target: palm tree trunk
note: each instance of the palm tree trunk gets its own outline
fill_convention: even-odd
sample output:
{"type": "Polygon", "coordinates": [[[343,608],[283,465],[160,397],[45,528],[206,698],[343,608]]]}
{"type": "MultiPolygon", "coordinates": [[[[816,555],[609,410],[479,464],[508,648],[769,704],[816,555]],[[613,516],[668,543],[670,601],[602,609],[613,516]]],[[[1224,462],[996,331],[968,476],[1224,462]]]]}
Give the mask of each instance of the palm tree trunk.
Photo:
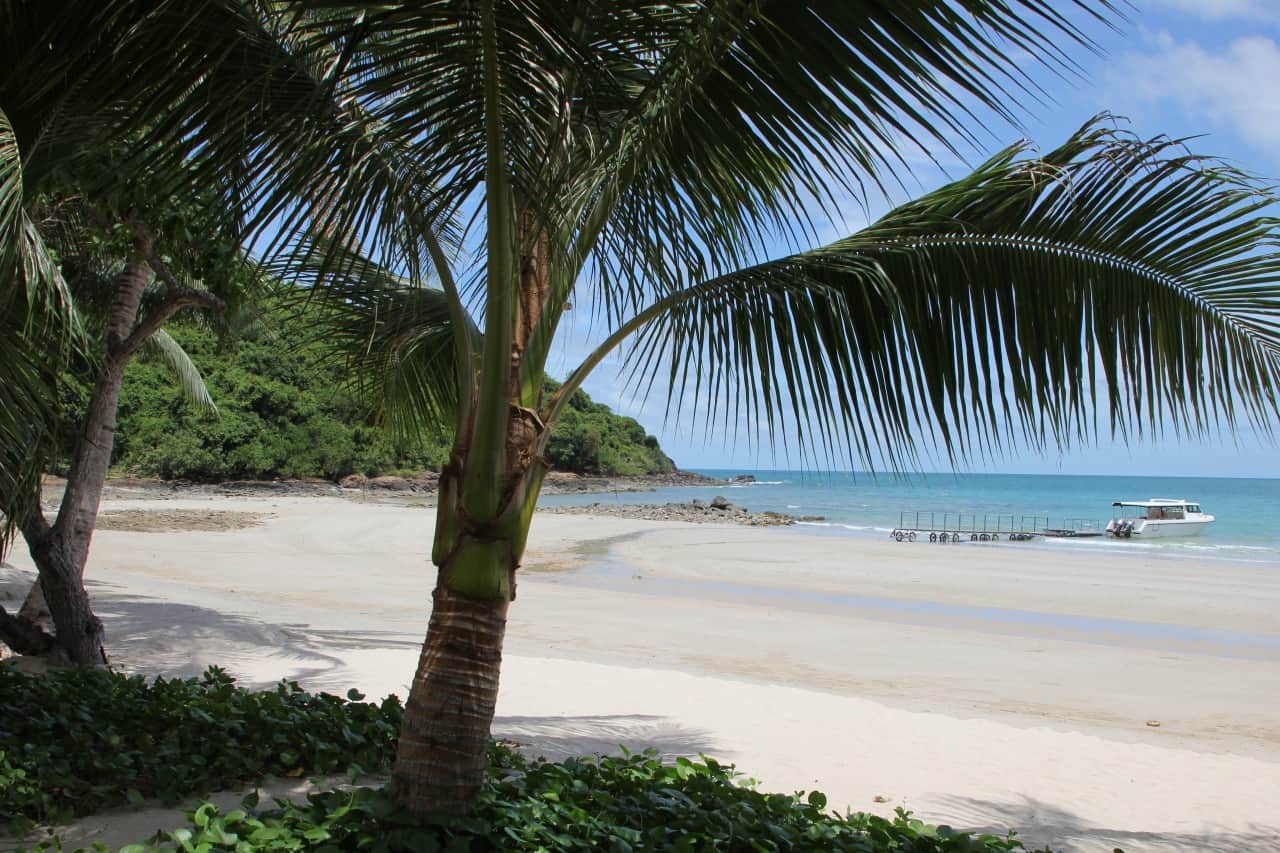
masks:
{"type": "MultiPolygon", "coordinates": [[[[81,438],[77,443],[56,522],[43,533],[41,543],[34,542],[24,527],[30,553],[41,573],[40,578],[28,594],[19,615],[40,626],[46,626],[51,621],[56,633],[78,634],[87,631],[90,623],[77,616],[83,609],[71,599],[85,598],[82,581],[113,449],[118,403],[127,361],[119,359],[108,359],[95,382],[81,438]],[[58,622],[59,611],[75,621],[69,623],[58,622]],[[65,595],[72,597],[55,603],[50,596],[65,595]],[[45,577],[46,568],[54,574],[52,581],[45,577]],[[64,593],[73,585],[81,589],[64,593]],[[37,553],[43,548],[44,557],[37,553]]],[[[78,663],[99,663],[103,658],[99,652],[90,660],[71,659],[78,663]]]]}
{"type": "Polygon", "coordinates": [[[36,586],[40,588],[56,629],[53,640],[54,647],[61,652],[66,662],[81,665],[97,665],[105,662],[102,641],[102,624],[93,613],[82,578],[83,565],[77,562],[64,537],[59,534],[41,518],[23,525],[23,534],[39,573],[36,586]]]}
{"type": "Polygon", "coordinates": [[[506,630],[507,600],[478,600],[453,592],[441,583],[433,592],[433,608],[425,641],[406,708],[395,767],[397,798],[415,812],[460,814],[470,809],[483,783],[487,742],[497,702],[502,645],[506,630]]]}
{"type": "Polygon", "coordinates": [[[523,553],[546,466],[540,462],[524,468],[515,467],[504,491],[503,510],[490,524],[479,524],[465,514],[460,493],[462,452],[455,451],[454,460],[442,473],[437,510],[437,526],[432,558],[439,568],[429,626],[406,707],[394,772],[398,802],[417,814],[463,814],[471,809],[484,781],[487,745],[496,705],[508,607],[515,594],[515,574],[523,553]]]}

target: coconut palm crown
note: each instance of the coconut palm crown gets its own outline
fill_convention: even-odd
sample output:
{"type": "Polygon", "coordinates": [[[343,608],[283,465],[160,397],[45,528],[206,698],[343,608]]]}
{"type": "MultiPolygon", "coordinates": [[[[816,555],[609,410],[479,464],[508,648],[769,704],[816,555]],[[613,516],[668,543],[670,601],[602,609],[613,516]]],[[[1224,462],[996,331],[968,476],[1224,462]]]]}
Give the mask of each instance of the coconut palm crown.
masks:
{"type": "Polygon", "coordinates": [[[308,0],[103,0],[93,21],[101,43],[136,45],[114,80],[121,126],[162,144],[155,156],[181,158],[204,186],[218,185],[276,271],[313,284],[318,298],[355,309],[338,331],[362,343],[352,364],[374,370],[363,379],[413,418],[448,419],[457,430],[451,460],[442,474],[432,558],[438,570],[431,621],[409,700],[395,776],[400,799],[416,811],[464,811],[478,791],[496,696],[505,617],[543,477],[548,429],[593,368],[617,352],[637,386],[669,392],[673,408],[870,464],[906,465],[928,440],[956,458],[1018,438],[1034,447],[1167,428],[1195,433],[1244,418],[1270,425],[1276,413],[1280,257],[1269,189],[1225,164],[1192,156],[1178,140],[1132,138],[1099,119],[1047,154],[1021,144],[845,238],[815,246],[816,223],[848,202],[899,187],[910,153],[973,144],[978,114],[1009,120],[1039,93],[1012,58],[1073,73],[1068,45],[1091,47],[1075,20],[1117,18],[1108,0],[872,0],[675,0],[437,0],[405,4],[308,0]],[[570,307],[590,312],[607,333],[556,393],[544,397],[543,375],[556,333],[570,307]]]}

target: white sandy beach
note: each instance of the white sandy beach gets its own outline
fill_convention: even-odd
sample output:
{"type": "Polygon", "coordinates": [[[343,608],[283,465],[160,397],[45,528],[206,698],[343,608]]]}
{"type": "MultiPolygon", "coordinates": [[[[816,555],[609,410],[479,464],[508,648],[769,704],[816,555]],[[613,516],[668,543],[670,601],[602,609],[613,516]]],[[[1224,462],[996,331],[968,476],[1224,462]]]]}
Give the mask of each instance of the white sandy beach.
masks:
{"type": "MultiPolygon", "coordinates": [[[[929,821],[997,831],[1016,827],[1025,840],[1069,851],[1280,851],[1280,566],[1193,563],[1027,545],[967,543],[945,547],[832,537],[809,531],[648,522],[585,516],[543,515],[537,517],[511,617],[496,732],[551,757],[651,746],[668,755],[705,753],[736,764],[768,790],[822,789],[834,806],[887,813],[902,804],[929,821]]],[[[153,673],[193,675],[216,663],[253,685],[288,677],[316,689],[405,694],[425,626],[434,574],[427,560],[434,513],[423,508],[312,497],[110,500],[103,510],[191,510],[211,518],[226,510],[258,514],[261,525],[224,531],[139,532],[103,529],[94,538],[89,584],[117,667],[153,673]]],[[[8,558],[21,571],[31,566],[20,544],[8,558]]]]}

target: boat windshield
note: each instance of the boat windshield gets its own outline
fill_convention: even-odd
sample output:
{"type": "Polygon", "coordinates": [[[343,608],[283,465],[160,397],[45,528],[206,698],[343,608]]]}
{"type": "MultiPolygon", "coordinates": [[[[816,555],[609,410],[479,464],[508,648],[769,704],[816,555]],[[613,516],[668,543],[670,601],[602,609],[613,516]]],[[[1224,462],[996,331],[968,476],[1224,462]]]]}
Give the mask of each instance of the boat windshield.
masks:
{"type": "Polygon", "coordinates": [[[1119,516],[1134,519],[1175,520],[1183,520],[1192,515],[1203,515],[1201,505],[1190,503],[1160,502],[1136,502],[1115,501],[1112,506],[1117,508],[1119,516]]]}

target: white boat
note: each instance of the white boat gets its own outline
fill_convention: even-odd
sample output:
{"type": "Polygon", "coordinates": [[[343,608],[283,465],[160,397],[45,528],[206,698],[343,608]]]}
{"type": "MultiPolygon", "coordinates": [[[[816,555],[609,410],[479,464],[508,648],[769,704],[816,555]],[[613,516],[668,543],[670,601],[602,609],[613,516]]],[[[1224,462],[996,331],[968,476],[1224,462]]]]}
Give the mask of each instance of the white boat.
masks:
{"type": "Polygon", "coordinates": [[[1142,538],[1188,536],[1200,534],[1207,526],[1215,521],[1215,516],[1204,513],[1198,503],[1180,499],[1153,498],[1146,501],[1115,501],[1112,506],[1120,508],[1116,517],[1111,520],[1106,529],[1114,536],[1120,538],[1138,537],[1142,538]]]}

